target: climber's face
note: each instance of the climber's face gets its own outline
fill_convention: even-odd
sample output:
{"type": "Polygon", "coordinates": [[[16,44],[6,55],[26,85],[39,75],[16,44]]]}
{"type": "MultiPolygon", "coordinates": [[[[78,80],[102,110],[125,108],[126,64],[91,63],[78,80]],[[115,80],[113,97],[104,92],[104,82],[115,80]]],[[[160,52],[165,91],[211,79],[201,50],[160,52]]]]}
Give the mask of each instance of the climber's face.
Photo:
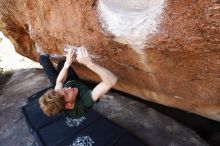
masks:
{"type": "Polygon", "coordinates": [[[63,96],[64,96],[65,101],[68,102],[75,102],[76,97],[78,92],[78,89],[76,88],[67,87],[63,88],[56,91],[63,96]]]}

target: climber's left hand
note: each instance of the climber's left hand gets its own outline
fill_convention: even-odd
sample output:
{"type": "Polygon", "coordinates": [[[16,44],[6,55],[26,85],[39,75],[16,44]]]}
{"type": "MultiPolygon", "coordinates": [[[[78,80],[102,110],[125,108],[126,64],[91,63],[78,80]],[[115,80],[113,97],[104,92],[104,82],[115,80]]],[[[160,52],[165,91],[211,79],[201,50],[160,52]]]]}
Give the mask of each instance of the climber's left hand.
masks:
{"type": "Polygon", "coordinates": [[[69,48],[68,53],[66,56],[66,60],[65,65],[68,67],[71,65],[74,59],[74,54],[75,50],[74,49],[70,49],[69,48]]]}

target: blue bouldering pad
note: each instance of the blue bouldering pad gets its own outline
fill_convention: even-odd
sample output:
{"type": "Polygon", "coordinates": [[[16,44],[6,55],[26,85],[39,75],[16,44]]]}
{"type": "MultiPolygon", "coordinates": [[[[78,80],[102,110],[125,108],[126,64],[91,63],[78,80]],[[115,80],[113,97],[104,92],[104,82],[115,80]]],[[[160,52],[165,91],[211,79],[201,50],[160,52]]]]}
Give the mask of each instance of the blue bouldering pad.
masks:
{"type": "Polygon", "coordinates": [[[42,111],[39,106],[38,100],[41,95],[49,89],[49,87],[33,95],[28,98],[28,103],[22,107],[22,111],[24,116],[25,116],[26,122],[31,131],[36,138],[39,145],[46,146],[106,146],[104,145],[111,146],[145,146],[146,144],[123,128],[111,121],[102,116],[98,113],[93,110],[89,112],[84,116],[77,119],[74,119],[70,117],[65,116],[63,113],[52,117],[47,117],[42,111]]]}

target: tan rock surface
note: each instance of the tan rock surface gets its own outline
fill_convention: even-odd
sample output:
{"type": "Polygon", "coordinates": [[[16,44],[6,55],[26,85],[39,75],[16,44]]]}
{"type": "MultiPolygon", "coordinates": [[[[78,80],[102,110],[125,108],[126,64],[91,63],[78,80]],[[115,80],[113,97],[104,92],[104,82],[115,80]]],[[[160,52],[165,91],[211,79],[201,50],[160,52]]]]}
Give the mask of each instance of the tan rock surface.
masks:
{"type": "MultiPolygon", "coordinates": [[[[109,69],[119,77],[119,81],[115,88],[147,100],[189,111],[199,114],[206,117],[220,121],[220,28],[220,14],[219,16],[220,8],[219,1],[201,0],[192,1],[190,0],[181,1],[175,0],[165,0],[164,4],[163,11],[159,17],[160,20],[157,27],[157,31],[149,35],[144,49],[133,48],[129,44],[123,44],[115,41],[115,37],[111,32],[107,32],[101,25],[99,15],[97,8],[99,1],[94,0],[90,1],[86,0],[56,1],[50,0],[0,0],[0,29],[13,43],[17,52],[33,60],[38,60],[39,55],[38,52],[42,52],[51,54],[58,59],[64,54],[64,45],[85,46],[88,50],[95,62],[109,69]]],[[[101,81],[96,75],[80,64],[74,63],[77,72],[82,78],[94,81],[101,81]]]]}

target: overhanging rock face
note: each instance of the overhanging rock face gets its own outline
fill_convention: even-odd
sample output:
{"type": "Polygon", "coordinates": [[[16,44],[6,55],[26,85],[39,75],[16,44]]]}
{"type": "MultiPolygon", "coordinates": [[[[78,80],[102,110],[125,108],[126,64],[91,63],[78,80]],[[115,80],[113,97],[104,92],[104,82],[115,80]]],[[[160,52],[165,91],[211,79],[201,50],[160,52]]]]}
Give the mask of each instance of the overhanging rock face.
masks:
{"type": "MultiPolygon", "coordinates": [[[[60,60],[64,55],[66,46],[86,47],[94,61],[110,70],[120,78],[115,88],[137,96],[146,100],[196,113],[203,116],[220,121],[220,14],[220,5],[218,0],[199,0],[195,1],[187,0],[183,1],[171,0],[143,0],[129,1],[123,0],[119,1],[115,0],[66,0],[62,1],[46,0],[0,0],[0,29],[14,44],[17,52],[27,57],[37,61],[40,53],[47,53],[54,57],[56,61],[60,60]]],[[[81,78],[99,82],[99,77],[82,65],[74,62],[73,66],[81,78]]]]}

